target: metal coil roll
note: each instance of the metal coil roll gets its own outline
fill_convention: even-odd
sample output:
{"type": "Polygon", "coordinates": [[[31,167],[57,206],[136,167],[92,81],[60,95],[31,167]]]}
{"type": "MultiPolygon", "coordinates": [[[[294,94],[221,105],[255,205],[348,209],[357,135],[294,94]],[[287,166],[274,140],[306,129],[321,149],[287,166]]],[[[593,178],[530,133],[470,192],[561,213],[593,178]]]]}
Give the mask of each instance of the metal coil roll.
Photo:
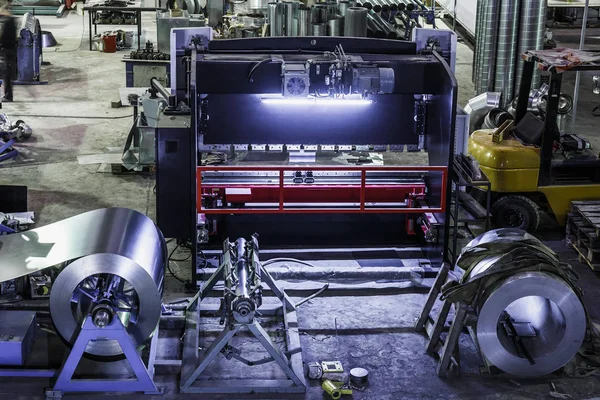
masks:
{"type": "MultiPolygon", "coordinates": [[[[3,238],[3,246],[0,250],[0,281],[12,279],[51,267],[66,264],[59,273],[52,286],[50,297],[50,315],[60,337],[68,344],[73,344],[84,319],[91,316],[96,326],[101,327],[114,317],[119,319],[137,346],[142,346],[149,340],[159,323],[166,261],[166,246],[163,236],[152,220],[139,212],[122,208],[107,208],[88,212],[42,227],[3,238]]],[[[107,360],[124,358],[121,347],[114,341],[96,341],[88,343],[85,356],[107,360]]]]}
{"type": "Polygon", "coordinates": [[[462,282],[470,283],[479,279],[482,287],[474,301],[477,315],[476,336],[481,353],[491,364],[510,374],[529,377],[546,375],[562,367],[574,357],[582,344],[586,331],[587,319],[586,312],[579,295],[553,252],[537,239],[523,231],[514,229],[498,229],[484,234],[470,242],[456,262],[466,272],[462,282]]]}

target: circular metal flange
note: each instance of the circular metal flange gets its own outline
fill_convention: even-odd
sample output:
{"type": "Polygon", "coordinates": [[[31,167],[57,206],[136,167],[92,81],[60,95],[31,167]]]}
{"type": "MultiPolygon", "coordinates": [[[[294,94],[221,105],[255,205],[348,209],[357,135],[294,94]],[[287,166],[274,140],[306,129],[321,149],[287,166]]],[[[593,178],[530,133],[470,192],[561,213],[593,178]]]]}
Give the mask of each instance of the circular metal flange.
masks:
{"type": "MultiPolygon", "coordinates": [[[[161,311],[162,277],[161,271],[148,271],[135,262],[128,258],[117,254],[99,253],[77,259],[63,269],[54,282],[50,298],[50,312],[53,323],[62,339],[72,345],[75,341],[82,322],[82,317],[72,310],[78,298],[78,288],[83,281],[98,274],[109,274],[117,276],[127,281],[131,288],[137,295],[137,317],[135,321],[127,324],[127,331],[136,346],[141,346],[150,338],[159,322],[161,311]]],[[[94,341],[89,343],[86,349],[86,356],[94,358],[107,359],[122,359],[124,356],[121,348],[115,340],[108,341],[94,341]]],[[[156,263],[156,268],[162,268],[162,263],[156,263]]]]}
{"type": "Polygon", "coordinates": [[[495,285],[478,311],[477,338],[481,352],[493,365],[508,373],[519,376],[542,376],[559,369],[572,359],[580,348],[586,332],[586,314],[579,298],[570,286],[558,276],[543,272],[523,272],[515,275],[495,285]],[[506,311],[515,324],[521,324],[531,331],[531,335],[520,336],[521,343],[533,360],[533,365],[514,348],[514,344],[501,325],[506,311]]]}

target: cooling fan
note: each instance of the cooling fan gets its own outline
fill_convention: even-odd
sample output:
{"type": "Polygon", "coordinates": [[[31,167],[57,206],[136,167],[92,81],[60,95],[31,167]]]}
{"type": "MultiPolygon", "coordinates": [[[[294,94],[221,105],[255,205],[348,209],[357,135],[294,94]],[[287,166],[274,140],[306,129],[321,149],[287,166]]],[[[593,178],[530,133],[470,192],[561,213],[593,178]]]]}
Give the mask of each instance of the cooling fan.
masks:
{"type": "Polygon", "coordinates": [[[287,80],[286,85],[286,92],[291,96],[300,96],[306,93],[307,87],[306,83],[303,77],[296,76],[298,77],[291,77],[287,80]]]}

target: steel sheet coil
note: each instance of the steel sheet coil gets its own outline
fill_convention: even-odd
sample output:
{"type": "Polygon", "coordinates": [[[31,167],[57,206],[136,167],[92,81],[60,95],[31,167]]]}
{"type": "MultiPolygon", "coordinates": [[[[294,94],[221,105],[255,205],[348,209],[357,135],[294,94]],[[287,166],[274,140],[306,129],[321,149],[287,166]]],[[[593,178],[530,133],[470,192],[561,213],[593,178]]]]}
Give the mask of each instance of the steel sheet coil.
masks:
{"type": "MultiPolygon", "coordinates": [[[[160,318],[166,256],[166,247],[163,236],[151,219],[136,211],[122,208],[107,208],[88,212],[39,228],[2,237],[2,246],[0,250],[0,281],[10,280],[58,265],[63,266],[53,284],[50,296],[50,314],[59,335],[65,342],[72,344],[76,338],[78,329],[99,298],[115,307],[115,316],[121,320],[136,345],[141,346],[151,337],[157,326],[160,318]],[[110,290],[110,297],[98,292],[98,282],[115,284],[110,290]]],[[[88,344],[85,355],[103,358],[122,358],[122,350],[115,341],[95,341],[88,344]]]]}
{"type": "Polygon", "coordinates": [[[558,262],[554,266],[552,260],[558,260],[555,254],[536,238],[521,230],[509,229],[498,229],[484,234],[469,243],[456,262],[465,272],[463,282],[473,282],[479,279],[482,286],[474,300],[477,315],[476,336],[481,353],[491,364],[508,373],[518,376],[542,376],[559,369],[572,359],[578,351],[585,336],[587,324],[587,315],[581,299],[572,283],[561,270],[558,262]],[[504,263],[510,272],[498,267],[504,263]],[[516,333],[521,344],[513,339],[516,333]]]}

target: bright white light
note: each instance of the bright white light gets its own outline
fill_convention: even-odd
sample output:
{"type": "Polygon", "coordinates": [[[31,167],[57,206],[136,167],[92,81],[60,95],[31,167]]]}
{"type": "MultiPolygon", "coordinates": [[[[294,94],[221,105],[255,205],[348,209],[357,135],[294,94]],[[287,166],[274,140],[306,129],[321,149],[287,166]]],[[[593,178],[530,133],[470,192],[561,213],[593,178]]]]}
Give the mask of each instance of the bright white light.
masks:
{"type": "Polygon", "coordinates": [[[362,106],[372,104],[372,100],[362,99],[342,99],[320,98],[266,98],[260,100],[264,104],[289,105],[312,105],[335,106],[362,106]]]}

